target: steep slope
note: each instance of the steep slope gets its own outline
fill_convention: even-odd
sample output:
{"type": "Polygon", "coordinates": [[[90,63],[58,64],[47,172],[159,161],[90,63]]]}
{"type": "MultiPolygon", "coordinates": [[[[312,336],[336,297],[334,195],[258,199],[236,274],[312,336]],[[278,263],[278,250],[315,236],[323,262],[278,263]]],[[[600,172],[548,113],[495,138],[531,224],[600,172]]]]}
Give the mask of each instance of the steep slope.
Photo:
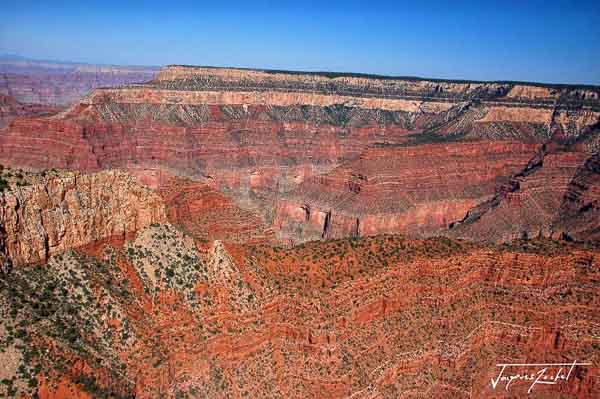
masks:
{"type": "Polygon", "coordinates": [[[523,141],[543,142],[548,140],[548,126],[561,126],[566,135],[575,136],[587,126],[599,122],[598,93],[595,89],[570,87],[547,90],[545,97],[523,97],[525,91],[510,83],[467,83],[416,81],[388,78],[329,77],[320,75],[274,73],[246,70],[170,67],[161,72],[156,80],[147,84],[118,89],[99,89],[58,118],[15,121],[2,138],[3,149],[1,158],[23,166],[46,167],[58,166],[93,169],[129,165],[133,163],[165,166],[196,176],[208,175],[218,180],[220,185],[253,188],[276,184],[285,190],[308,172],[316,172],[357,157],[367,144],[405,142],[411,134],[415,140],[457,138],[515,139],[523,141]],[[41,146],[49,144],[51,149],[49,156],[41,157],[41,146]]]}
{"type": "MultiPolygon", "coordinates": [[[[535,397],[596,398],[599,392],[600,252],[593,246],[541,239],[496,246],[443,238],[411,239],[396,234],[312,242],[285,249],[261,240],[239,245],[239,224],[249,222],[205,185],[176,178],[165,179],[156,194],[122,172],[111,171],[90,175],[50,171],[45,176],[24,173],[22,177],[12,177],[4,198],[0,247],[3,253],[0,283],[0,396],[54,398],[132,397],[303,398],[375,397],[384,398],[411,397],[522,397],[531,385],[521,380],[494,388],[490,381],[498,376],[500,363],[583,362],[560,385],[535,385],[535,397]],[[44,232],[53,246],[43,249],[44,232]],[[19,207],[9,206],[7,199],[19,199],[19,207]],[[213,228],[220,216],[227,227],[213,228]]],[[[595,157],[574,172],[569,196],[576,212],[594,211],[595,157]]],[[[556,162],[548,163],[553,154],[544,152],[544,165],[556,167],[556,162]]],[[[459,192],[476,192],[467,185],[459,192]]]]}
{"type": "Polygon", "coordinates": [[[159,192],[166,204],[168,221],[179,226],[199,241],[204,242],[211,240],[221,240],[233,243],[274,243],[273,233],[259,216],[247,210],[242,209],[234,204],[229,198],[205,184],[196,182],[190,180],[173,177],[159,187],[159,192]]]}
{"type": "Polygon", "coordinates": [[[21,185],[0,194],[0,226],[5,236],[2,255],[9,259],[15,264],[19,264],[45,260],[52,254],[115,236],[123,236],[151,224],[165,221],[165,212],[163,203],[157,195],[139,184],[131,177],[121,171],[107,171],[96,174],[86,175],[70,172],[58,177],[52,176],[32,185],[21,185]]]}
{"type": "Polygon", "coordinates": [[[544,143],[567,142],[577,144],[570,149],[586,159],[598,150],[598,135],[594,133],[600,122],[600,90],[591,86],[543,85],[502,82],[444,81],[345,74],[328,74],[175,66],[164,68],[152,82],[118,88],[98,89],[65,111],[51,117],[16,118],[0,135],[0,161],[8,165],[33,168],[62,168],[92,171],[111,168],[160,170],[206,184],[227,194],[239,207],[261,211],[261,218],[279,232],[278,237],[291,243],[321,237],[335,237],[384,232],[407,232],[425,235],[436,233],[502,189],[500,185],[535,156],[537,148],[544,143]],[[449,176],[457,174],[481,183],[464,190],[460,182],[451,187],[449,176]],[[436,163],[425,172],[417,157],[431,150],[438,153],[430,159],[436,163]],[[316,221],[300,222],[305,204],[316,208],[316,221]],[[340,225],[324,235],[325,220],[329,211],[338,216],[334,221],[340,225]],[[460,160],[454,149],[462,149],[479,161],[460,160]],[[434,183],[446,184],[448,196],[442,198],[434,183]],[[505,146],[514,146],[517,156],[502,166],[511,149],[505,146]],[[407,156],[406,161],[394,160],[396,156],[407,156]],[[366,185],[361,176],[372,180],[366,185]],[[353,193],[359,186],[366,191],[353,193]],[[376,155],[390,162],[377,161],[376,155]],[[385,186],[389,181],[396,189],[385,186]]]}
{"type": "Polygon", "coordinates": [[[367,149],[356,161],[348,162],[328,173],[305,181],[295,190],[285,195],[277,205],[274,225],[281,235],[293,241],[324,238],[335,238],[383,233],[404,232],[419,235],[438,234],[446,230],[451,222],[464,216],[469,209],[493,196],[496,187],[525,166],[538,146],[514,141],[498,141],[494,142],[453,142],[442,144],[424,144],[416,146],[385,146],[367,149]]]}
{"type": "Polygon", "coordinates": [[[600,254],[577,246],[542,241],[498,249],[441,239],[411,240],[396,236],[317,242],[287,250],[268,247],[229,247],[217,242],[205,253],[198,253],[192,240],[166,224],[141,230],[135,240],[120,250],[108,247],[88,253],[69,252],[51,258],[46,267],[21,267],[0,279],[1,327],[6,332],[2,339],[2,394],[25,392],[47,398],[112,396],[148,398],[155,397],[381,397],[522,397],[531,384],[518,380],[505,391],[505,383],[494,389],[489,382],[499,374],[498,363],[583,362],[593,366],[578,366],[568,380],[556,385],[535,386],[535,397],[595,398],[598,393],[598,324],[600,254]]]}
{"type": "Polygon", "coordinates": [[[597,153],[586,160],[584,164],[578,169],[568,186],[561,206],[559,219],[556,224],[560,230],[564,231],[568,237],[573,237],[580,240],[593,240],[598,241],[600,238],[600,153],[597,153]]]}
{"type": "Polygon", "coordinates": [[[566,146],[544,146],[523,170],[511,177],[510,181],[491,199],[483,202],[469,211],[463,219],[452,224],[451,236],[486,241],[509,241],[516,238],[539,237],[549,237],[597,241],[597,232],[600,227],[600,218],[597,213],[597,188],[600,183],[600,176],[597,165],[598,152],[594,155],[566,146]]]}

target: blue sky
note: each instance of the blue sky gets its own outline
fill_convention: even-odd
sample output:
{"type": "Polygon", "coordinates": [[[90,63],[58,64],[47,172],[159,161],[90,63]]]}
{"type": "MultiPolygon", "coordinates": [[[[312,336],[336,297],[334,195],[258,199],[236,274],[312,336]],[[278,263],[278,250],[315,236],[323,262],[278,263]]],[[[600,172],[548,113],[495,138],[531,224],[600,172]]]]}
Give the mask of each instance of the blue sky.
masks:
{"type": "Polygon", "coordinates": [[[4,0],[0,10],[0,54],[14,54],[35,58],[97,63],[145,65],[189,64],[307,70],[344,71],[443,78],[487,80],[516,80],[550,82],[600,84],[600,1],[459,1],[443,2],[429,1],[422,5],[414,1],[293,1],[152,1],[51,1],[4,0]]]}

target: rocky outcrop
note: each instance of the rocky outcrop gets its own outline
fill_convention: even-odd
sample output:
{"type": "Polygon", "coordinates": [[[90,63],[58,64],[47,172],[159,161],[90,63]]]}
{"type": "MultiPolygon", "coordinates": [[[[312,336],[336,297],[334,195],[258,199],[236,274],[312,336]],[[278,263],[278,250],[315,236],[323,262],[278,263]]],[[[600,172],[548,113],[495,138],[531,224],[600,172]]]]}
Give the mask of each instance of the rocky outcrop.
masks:
{"type": "Polygon", "coordinates": [[[158,87],[165,88],[192,89],[229,86],[248,88],[257,87],[296,90],[340,92],[351,92],[355,95],[375,94],[382,97],[403,95],[428,96],[442,98],[477,98],[489,100],[505,98],[509,101],[519,101],[534,100],[550,103],[558,99],[562,101],[594,101],[600,99],[600,95],[596,87],[585,86],[581,87],[565,85],[521,84],[510,82],[492,82],[458,81],[409,77],[396,77],[349,73],[323,72],[299,72],[230,68],[197,67],[178,65],[173,65],[161,70],[153,83],[158,87]]]}
{"type": "Polygon", "coordinates": [[[164,204],[156,194],[140,185],[131,177],[121,171],[107,171],[89,175],[70,173],[63,177],[49,179],[43,183],[15,188],[0,195],[0,225],[4,233],[3,253],[15,264],[20,264],[46,260],[50,255],[66,250],[114,236],[122,236],[136,231],[150,224],[165,221],[164,204]]]}

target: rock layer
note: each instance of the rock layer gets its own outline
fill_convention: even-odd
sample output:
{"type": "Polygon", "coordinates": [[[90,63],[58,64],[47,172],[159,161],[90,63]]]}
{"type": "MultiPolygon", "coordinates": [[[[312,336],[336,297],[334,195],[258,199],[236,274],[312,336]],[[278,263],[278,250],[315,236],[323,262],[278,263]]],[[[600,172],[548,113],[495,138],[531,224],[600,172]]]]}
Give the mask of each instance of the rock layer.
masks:
{"type": "Polygon", "coordinates": [[[600,222],[598,215],[598,187],[600,183],[600,171],[597,164],[598,153],[594,155],[562,147],[542,148],[523,170],[513,176],[493,198],[480,204],[468,212],[465,217],[454,225],[451,234],[457,237],[486,241],[510,241],[517,238],[546,237],[597,241],[600,222]]]}
{"type": "MultiPolygon", "coordinates": [[[[0,386],[0,395],[37,392],[48,398],[99,396],[152,398],[157,397],[352,398],[417,396],[442,398],[525,397],[530,384],[515,380],[507,390],[504,382],[494,389],[489,382],[499,374],[497,363],[569,362],[576,359],[593,365],[576,368],[568,380],[556,385],[537,385],[532,392],[539,398],[595,398],[598,394],[598,286],[600,265],[597,251],[549,241],[528,242],[500,248],[467,244],[446,239],[408,240],[396,235],[312,243],[289,249],[267,247],[231,247],[216,241],[209,250],[199,255],[188,239],[170,226],[153,226],[142,231],[121,250],[112,248],[89,255],[71,252],[51,259],[45,268],[20,267],[0,280],[0,327],[11,333],[0,336],[2,375],[9,382],[0,386]]],[[[535,374],[538,368],[523,370],[535,374]]]]}
{"type": "Polygon", "coordinates": [[[524,84],[505,82],[461,82],[340,74],[321,74],[175,66],[165,68],[153,82],[117,88],[98,89],[59,115],[42,118],[16,118],[0,135],[0,161],[8,165],[42,168],[56,167],[92,171],[114,168],[133,170],[154,169],[197,180],[225,193],[250,209],[262,209],[262,218],[282,231],[279,237],[294,242],[321,237],[335,237],[383,232],[407,232],[424,235],[436,233],[453,222],[462,220],[468,211],[501,190],[504,182],[535,156],[538,145],[565,142],[578,159],[591,157],[599,148],[600,101],[597,87],[524,84]],[[518,157],[504,165],[509,149],[494,151],[492,142],[512,142],[518,157]],[[425,174],[417,158],[432,149],[434,165],[425,174]],[[465,189],[463,181],[449,182],[453,176],[480,182],[465,189]],[[438,184],[446,186],[447,196],[441,195],[438,184]],[[478,157],[476,163],[459,157],[478,157]],[[452,148],[466,151],[452,156],[452,148]],[[406,157],[405,161],[395,161],[395,157],[406,157]],[[373,169],[382,169],[380,177],[373,169]],[[390,161],[377,161],[376,156],[390,161]]]}
{"type": "Polygon", "coordinates": [[[292,239],[299,236],[303,239],[334,238],[396,232],[400,231],[420,235],[438,234],[446,230],[451,222],[464,216],[471,208],[493,196],[496,188],[508,180],[510,176],[523,168],[528,162],[538,145],[507,141],[435,144],[425,144],[420,146],[371,148],[365,151],[358,160],[347,163],[326,174],[306,180],[295,190],[285,195],[277,206],[274,224],[281,234],[292,239]]]}
{"type": "Polygon", "coordinates": [[[243,210],[234,204],[229,198],[205,184],[191,181],[186,179],[173,178],[160,186],[159,193],[165,202],[168,220],[175,225],[179,226],[186,232],[202,243],[214,240],[222,240],[230,243],[263,244],[274,243],[273,233],[257,215],[247,210],[243,210]]]}
{"type": "Polygon", "coordinates": [[[585,161],[582,166],[580,166],[571,180],[562,201],[560,212],[560,217],[556,224],[560,230],[570,237],[581,240],[587,239],[598,241],[600,238],[600,230],[598,220],[600,220],[600,154],[596,153],[585,161]]]}
{"type": "Polygon", "coordinates": [[[96,174],[88,175],[72,173],[60,178],[51,178],[44,182],[29,186],[19,187],[1,194],[0,207],[0,224],[5,234],[3,249],[5,256],[15,264],[43,261],[53,254],[115,236],[123,236],[151,224],[165,221],[165,212],[163,203],[157,195],[140,185],[128,175],[119,171],[107,171],[96,174]]]}
{"type": "Polygon", "coordinates": [[[9,124],[14,118],[22,116],[43,115],[58,113],[62,108],[39,104],[23,104],[18,102],[14,97],[0,94],[0,129],[9,124]]]}

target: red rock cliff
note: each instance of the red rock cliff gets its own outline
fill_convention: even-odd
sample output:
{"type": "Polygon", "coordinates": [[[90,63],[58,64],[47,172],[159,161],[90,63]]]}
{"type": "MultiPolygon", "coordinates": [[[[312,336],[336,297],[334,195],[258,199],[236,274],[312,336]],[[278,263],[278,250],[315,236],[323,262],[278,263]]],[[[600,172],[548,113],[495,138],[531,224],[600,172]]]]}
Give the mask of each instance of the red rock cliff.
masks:
{"type": "Polygon", "coordinates": [[[263,210],[262,218],[293,235],[297,229],[284,227],[296,223],[304,204],[320,207],[310,190],[298,185],[323,180],[322,195],[334,189],[357,200],[331,199],[309,224],[321,227],[292,239],[322,236],[329,209],[337,215],[350,214],[348,219],[337,217],[328,230],[335,236],[395,231],[428,234],[463,218],[468,210],[499,190],[502,183],[535,155],[535,145],[552,142],[569,142],[573,151],[590,156],[598,150],[600,110],[597,90],[581,87],[451,82],[346,75],[298,74],[268,71],[173,66],[165,69],[151,82],[114,89],[98,89],[60,115],[43,118],[17,118],[0,135],[0,163],[38,168],[57,167],[91,171],[110,168],[159,169],[201,181],[216,189],[225,191],[237,201],[263,210]],[[445,148],[463,149],[468,152],[434,158],[435,165],[422,167],[418,158],[434,143],[446,143],[445,148]],[[507,164],[509,150],[491,150],[490,142],[513,142],[518,156],[507,164]],[[452,176],[482,183],[461,194],[463,182],[449,183],[452,176]],[[345,212],[351,208],[372,207],[370,219],[355,220],[365,212],[345,212]],[[388,156],[385,149],[399,145],[414,148],[388,156]],[[418,191],[414,199],[392,193],[418,191]],[[440,184],[448,188],[445,199],[439,189],[440,184]],[[392,203],[399,214],[386,211],[392,203]],[[286,198],[295,197],[287,211],[286,198]],[[462,140],[481,144],[458,145],[462,140]],[[479,158],[473,162],[460,156],[479,158]],[[367,168],[369,173],[351,170],[367,168]],[[366,185],[361,176],[371,179],[366,185]],[[406,156],[406,162],[395,159],[406,156]],[[378,161],[375,156],[391,161],[378,161]]]}
{"type": "Polygon", "coordinates": [[[44,260],[52,254],[115,236],[123,236],[154,223],[165,221],[165,214],[163,202],[155,193],[141,186],[131,177],[121,171],[107,171],[96,174],[86,175],[71,173],[61,178],[50,178],[46,182],[34,185],[21,187],[0,194],[0,225],[5,236],[4,253],[14,264],[27,263],[44,260]]]}

